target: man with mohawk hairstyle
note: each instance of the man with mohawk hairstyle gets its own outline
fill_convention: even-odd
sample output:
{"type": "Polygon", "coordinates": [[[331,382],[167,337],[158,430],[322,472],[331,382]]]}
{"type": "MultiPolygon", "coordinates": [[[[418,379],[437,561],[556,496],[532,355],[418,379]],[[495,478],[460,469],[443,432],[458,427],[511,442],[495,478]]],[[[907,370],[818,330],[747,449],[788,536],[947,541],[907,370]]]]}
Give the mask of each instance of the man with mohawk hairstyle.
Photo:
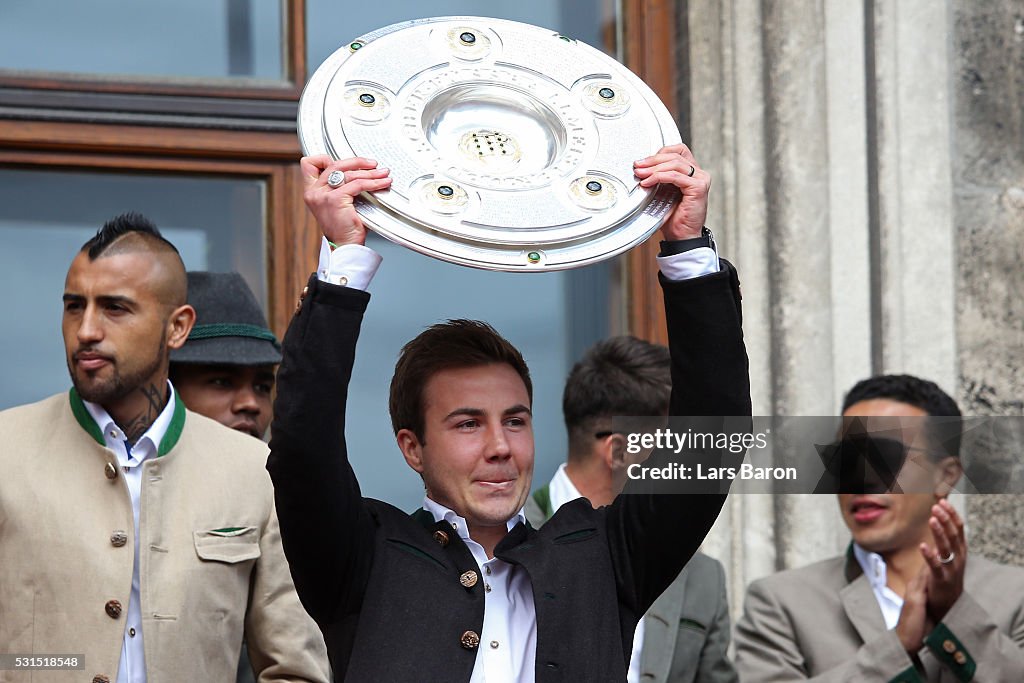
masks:
{"type": "MultiPolygon", "coordinates": [[[[66,276],[62,324],[67,363],[73,386],[69,392],[0,413],[0,547],[5,549],[0,575],[0,645],[8,654],[77,656],[76,669],[46,671],[46,681],[90,680],[94,683],[138,683],[163,680],[234,681],[244,631],[258,681],[328,681],[323,641],[298,602],[282,552],[270,481],[264,469],[267,449],[261,442],[185,409],[168,379],[169,352],[184,345],[196,316],[187,302],[186,272],[178,252],[144,216],[130,212],[107,222],[74,258],[66,276]]],[[[39,672],[2,671],[0,681],[39,680],[39,672]]]]}

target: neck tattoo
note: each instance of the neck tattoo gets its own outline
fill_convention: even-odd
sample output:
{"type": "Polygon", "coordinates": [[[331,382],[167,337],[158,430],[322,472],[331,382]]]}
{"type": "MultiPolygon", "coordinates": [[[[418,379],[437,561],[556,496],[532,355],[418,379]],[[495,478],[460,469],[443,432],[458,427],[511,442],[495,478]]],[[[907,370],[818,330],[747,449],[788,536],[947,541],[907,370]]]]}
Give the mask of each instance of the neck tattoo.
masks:
{"type": "Polygon", "coordinates": [[[146,404],[143,411],[128,421],[124,428],[125,437],[129,444],[134,445],[141,436],[146,432],[163,410],[168,401],[168,395],[154,384],[149,384],[138,389],[146,399],[146,404]]]}

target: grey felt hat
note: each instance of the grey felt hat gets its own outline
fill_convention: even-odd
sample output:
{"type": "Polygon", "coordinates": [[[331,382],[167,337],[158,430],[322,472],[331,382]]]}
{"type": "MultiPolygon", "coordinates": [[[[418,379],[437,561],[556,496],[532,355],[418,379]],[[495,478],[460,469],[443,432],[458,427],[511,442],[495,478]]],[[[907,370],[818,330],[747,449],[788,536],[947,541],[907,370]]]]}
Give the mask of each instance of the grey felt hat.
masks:
{"type": "Polygon", "coordinates": [[[171,350],[170,361],[174,363],[239,365],[246,366],[277,364],[281,361],[280,344],[268,326],[256,298],[239,273],[188,272],[188,302],[196,309],[196,322],[185,344],[179,349],[171,350]]]}

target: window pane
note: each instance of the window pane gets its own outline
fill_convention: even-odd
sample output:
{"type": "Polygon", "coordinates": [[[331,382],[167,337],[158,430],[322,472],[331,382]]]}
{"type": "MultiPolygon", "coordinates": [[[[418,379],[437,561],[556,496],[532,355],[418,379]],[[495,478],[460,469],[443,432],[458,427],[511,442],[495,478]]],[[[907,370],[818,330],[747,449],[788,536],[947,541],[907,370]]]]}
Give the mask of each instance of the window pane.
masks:
{"type": "Polygon", "coordinates": [[[286,78],[282,0],[176,0],[169,2],[130,0],[91,0],[87,3],[64,0],[4,0],[0,5],[0,70],[57,72],[88,75],[199,79],[254,79],[279,82],[286,78]]]}
{"type": "Polygon", "coordinates": [[[59,172],[0,169],[0,290],[6,293],[7,324],[0,338],[0,358],[6,359],[0,369],[0,409],[46,397],[70,387],[60,328],[63,286],[68,266],[80,248],[108,218],[129,210],[138,210],[155,222],[162,232],[180,251],[187,269],[240,272],[266,306],[264,218],[265,193],[262,181],[168,176],[59,172]]]}
{"type": "Polygon", "coordinates": [[[493,0],[485,4],[475,0],[437,0],[427,3],[416,0],[394,0],[376,3],[341,3],[334,0],[307,0],[307,62],[310,73],[337,49],[363,34],[388,25],[413,19],[437,16],[486,16],[524,22],[552,29],[614,54],[616,48],[605,39],[606,35],[614,36],[615,14],[613,0],[546,0],[542,2],[525,2],[521,0],[493,0]]]}

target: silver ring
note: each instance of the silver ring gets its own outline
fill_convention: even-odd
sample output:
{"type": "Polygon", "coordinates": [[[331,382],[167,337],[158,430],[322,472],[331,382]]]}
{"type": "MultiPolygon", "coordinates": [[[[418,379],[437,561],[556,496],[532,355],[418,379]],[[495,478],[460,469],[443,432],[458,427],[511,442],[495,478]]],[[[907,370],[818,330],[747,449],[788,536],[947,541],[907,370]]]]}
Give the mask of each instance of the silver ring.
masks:
{"type": "Polygon", "coordinates": [[[335,188],[341,186],[344,182],[344,173],[340,171],[336,170],[328,174],[327,183],[328,185],[335,188]]]}
{"type": "Polygon", "coordinates": [[[956,556],[955,552],[951,551],[948,556],[943,558],[939,558],[940,564],[949,564],[954,560],[956,556]]]}
{"type": "Polygon", "coordinates": [[[688,177],[693,177],[695,173],[695,166],[691,164],[690,169],[688,173],[688,177]]]}

